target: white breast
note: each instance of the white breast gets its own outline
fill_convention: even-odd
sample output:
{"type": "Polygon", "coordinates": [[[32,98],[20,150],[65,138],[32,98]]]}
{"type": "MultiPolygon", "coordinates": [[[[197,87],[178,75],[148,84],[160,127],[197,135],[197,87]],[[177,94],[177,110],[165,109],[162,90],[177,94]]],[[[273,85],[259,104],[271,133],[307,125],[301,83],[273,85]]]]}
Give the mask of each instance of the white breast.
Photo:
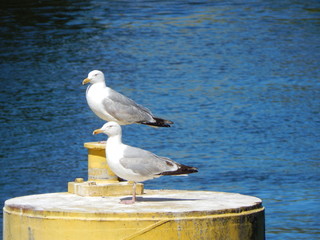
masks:
{"type": "Polygon", "coordinates": [[[86,95],[87,102],[90,108],[97,116],[106,121],[118,121],[110,115],[105,109],[103,105],[103,103],[104,99],[108,97],[109,92],[107,87],[103,84],[96,83],[91,85],[87,88],[86,95]]]}

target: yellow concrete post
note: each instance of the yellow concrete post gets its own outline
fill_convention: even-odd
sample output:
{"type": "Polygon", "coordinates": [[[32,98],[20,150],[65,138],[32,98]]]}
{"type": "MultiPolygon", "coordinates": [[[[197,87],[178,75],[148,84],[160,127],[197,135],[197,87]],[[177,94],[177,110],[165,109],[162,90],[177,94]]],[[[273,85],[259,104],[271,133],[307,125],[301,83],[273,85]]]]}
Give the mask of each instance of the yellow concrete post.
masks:
{"type": "Polygon", "coordinates": [[[105,144],[100,143],[96,142],[89,142],[84,144],[84,147],[88,149],[88,181],[100,181],[107,180],[109,181],[118,182],[118,178],[112,171],[109,167],[106,160],[105,148],[105,144]]]}

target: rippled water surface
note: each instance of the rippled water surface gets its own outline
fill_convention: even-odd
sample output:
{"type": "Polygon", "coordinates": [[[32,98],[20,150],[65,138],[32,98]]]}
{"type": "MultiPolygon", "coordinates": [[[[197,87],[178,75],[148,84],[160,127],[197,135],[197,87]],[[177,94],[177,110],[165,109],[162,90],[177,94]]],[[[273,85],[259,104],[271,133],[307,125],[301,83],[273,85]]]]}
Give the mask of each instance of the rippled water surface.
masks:
{"type": "Polygon", "coordinates": [[[199,167],[199,173],[184,177],[166,177],[146,182],[144,187],[155,189],[159,188],[222,191],[253,195],[261,198],[266,209],[266,235],[268,239],[320,239],[319,219],[320,149],[320,99],[320,5],[319,1],[202,1],[34,1],[16,1],[1,2],[0,27],[0,78],[2,86],[0,90],[1,158],[0,194],[2,203],[12,197],[50,192],[67,191],[67,182],[79,177],[87,177],[87,153],[83,146],[83,142],[104,140],[105,136],[91,136],[92,131],[104,124],[88,108],[85,99],[85,87],[80,84],[90,70],[99,69],[105,72],[108,85],[149,108],[157,115],[175,121],[174,127],[167,129],[156,129],[145,126],[133,125],[124,127],[124,142],[144,148],[183,163],[199,167]]]}

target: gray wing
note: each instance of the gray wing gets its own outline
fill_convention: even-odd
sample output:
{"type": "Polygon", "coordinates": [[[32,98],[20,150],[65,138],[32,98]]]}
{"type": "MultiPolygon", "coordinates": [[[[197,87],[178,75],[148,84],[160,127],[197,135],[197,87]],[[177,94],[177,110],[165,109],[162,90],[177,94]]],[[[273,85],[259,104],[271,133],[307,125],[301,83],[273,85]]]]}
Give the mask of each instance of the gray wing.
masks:
{"type": "Polygon", "coordinates": [[[172,160],[168,158],[164,157],[160,157],[148,151],[138,148],[128,146],[124,152],[124,157],[120,159],[120,163],[126,168],[130,169],[134,172],[142,176],[150,176],[159,174],[163,172],[174,171],[178,169],[177,164],[172,160]]]}
{"type": "Polygon", "coordinates": [[[110,93],[109,98],[106,98],[103,102],[104,107],[109,114],[110,114],[119,121],[128,122],[128,123],[141,122],[155,122],[151,113],[150,110],[136,103],[132,100],[121,94],[111,89],[110,88],[110,93]]]}

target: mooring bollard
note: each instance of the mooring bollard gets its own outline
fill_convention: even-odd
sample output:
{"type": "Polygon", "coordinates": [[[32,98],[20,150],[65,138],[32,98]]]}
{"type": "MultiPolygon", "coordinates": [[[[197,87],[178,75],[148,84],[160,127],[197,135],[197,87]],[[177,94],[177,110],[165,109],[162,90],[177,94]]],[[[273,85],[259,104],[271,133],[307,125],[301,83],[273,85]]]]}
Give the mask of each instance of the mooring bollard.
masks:
{"type": "Polygon", "coordinates": [[[142,183],[137,186],[137,202],[131,205],[119,204],[120,199],[130,197],[132,189],[132,184],[119,180],[113,173],[106,164],[104,144],[96,143],[86,143],[85,146],[88,150],[88,182],[81,178],[76,178],[74,182],[68,182],[68,193],[51,193],[19,197],[7,200],[4,207],[4,240],[37,239],[46,240],[67,239],[72,240],[123,239],[159,239],[163,240],[170,239],[209,239],[260,240],[265,239],[265,223],[264,208],[260,199],[255,197],[233,193],[205,191],[155,190],[144,190],[142,183]]]}

